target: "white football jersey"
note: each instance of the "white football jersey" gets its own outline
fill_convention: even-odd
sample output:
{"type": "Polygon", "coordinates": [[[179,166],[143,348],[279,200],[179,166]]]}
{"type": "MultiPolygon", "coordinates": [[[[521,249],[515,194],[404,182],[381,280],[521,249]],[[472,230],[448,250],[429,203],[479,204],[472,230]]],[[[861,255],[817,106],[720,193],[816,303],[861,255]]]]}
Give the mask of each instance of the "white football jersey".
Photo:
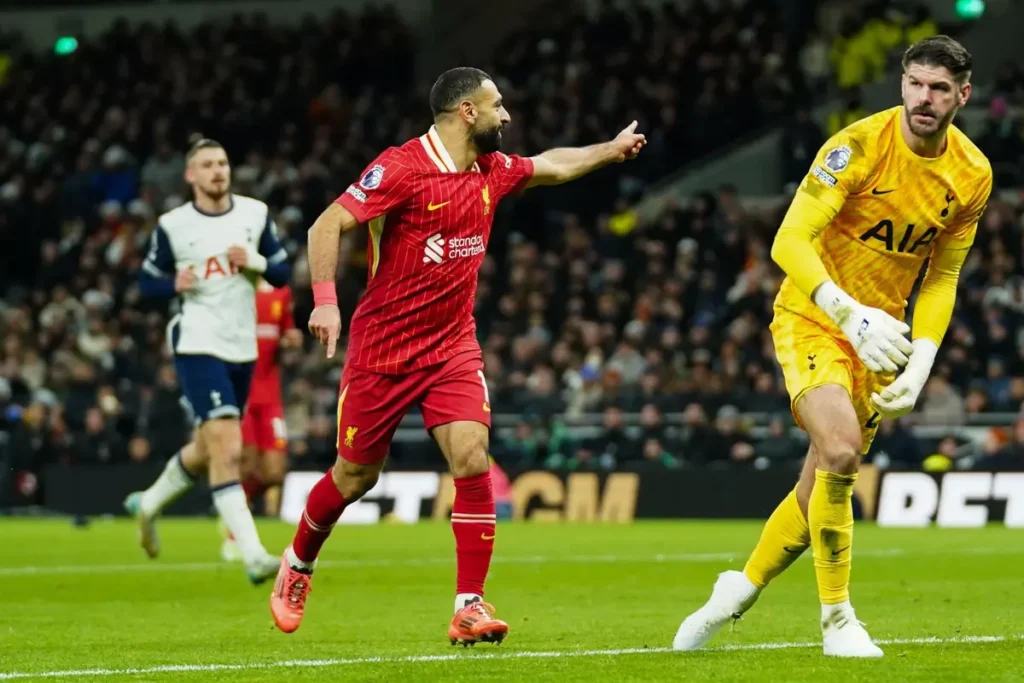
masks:
{"type": "Polygon", "coordinates": [[[193,202],[183,205],[161,216],[152,236],[149,252],[143,266],[146,275],[158,278],[172,277],[182,269],[193,269],[198,279],[193,291],[180,295],[179,334],[174,353],[210,355],[225,361],[237,363],[253,361],[257,358],[255,289],[260,274],[247,270],[242,271],[230,264],[227,254],[229,247],[250,245],[267,258],[268,266],[287,261],[287,254],[278,240],[274,223],[264,202],[239,195],[231,195],[231,207],[225,213],[214,215],[204,213],[193,202]]]}

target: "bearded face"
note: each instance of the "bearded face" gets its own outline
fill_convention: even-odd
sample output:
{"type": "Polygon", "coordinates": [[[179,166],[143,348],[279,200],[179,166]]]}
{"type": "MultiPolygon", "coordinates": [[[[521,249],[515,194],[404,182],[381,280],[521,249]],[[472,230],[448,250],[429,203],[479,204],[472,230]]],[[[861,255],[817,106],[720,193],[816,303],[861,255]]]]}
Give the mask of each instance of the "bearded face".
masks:
{"type": "Polygon", "coordinates": [[[490,122],[479,121],[474,124],[470,131],[470,137],[473,144],[481,154],[487,154],[499,151],[501,147],[504,124],[499,120],[490,122]]]}

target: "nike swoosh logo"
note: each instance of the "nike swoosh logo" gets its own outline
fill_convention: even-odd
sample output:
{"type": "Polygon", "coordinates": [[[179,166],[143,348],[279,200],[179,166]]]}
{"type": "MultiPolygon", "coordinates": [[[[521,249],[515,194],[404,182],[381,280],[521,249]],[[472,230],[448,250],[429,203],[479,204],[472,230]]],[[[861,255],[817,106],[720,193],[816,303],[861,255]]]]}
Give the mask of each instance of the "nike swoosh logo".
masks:
{"type": "Polygon", "coordinates": [[[836,557],[843,552],[849,549],[852,546],[847,546],[834,551],[832,551],[832,557],[836,557]]]}
{"type": "Polygon", "coordinates": [[[491,540],[495,539],[495,535],[489,535],[482,533],[480,538],[483,540],[491,540]]]}
{"type": "Polygon", "coordinates": [[[881,191],[876,188],[873,188],[872,193],[874,195],[883,195],[888,194],[895,191],[894,189],[892,190],[883,190],[881,191]]]}
{"type": "Polygon", "coordinates": [[[799,554],[803,552],[805,548],[792,548],[788,546],[784,546],[784,551],[788,553],[795,554],[799,554]]]}
{"type": "Polygon", "coordinates": [[[428,211],[435,211],[448,204],[452,202],[450,200],[439,204],[429,203],[427,207],[428,211]]]}

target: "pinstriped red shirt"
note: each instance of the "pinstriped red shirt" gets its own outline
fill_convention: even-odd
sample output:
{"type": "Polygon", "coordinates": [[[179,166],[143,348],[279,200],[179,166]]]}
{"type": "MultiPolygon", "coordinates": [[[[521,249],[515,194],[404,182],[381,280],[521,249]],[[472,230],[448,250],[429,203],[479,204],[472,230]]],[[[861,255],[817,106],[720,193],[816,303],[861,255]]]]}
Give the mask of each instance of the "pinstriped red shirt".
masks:
{"type": "Polygon", "coordinates": [[[369,227],[368,254],[369,272],[367,288],[351,320],[346,363],[363,370],[387,374],[400,374],[446,361],[454,355],[467,350],[479,350],[473,313],[479,267],[483,261],[497,204],[505,196],[523,189],[533,174],[533,162],[527,158],[499,153],[481,155],[470,171],[459,172],[433,126],[427,134],[381,153],[352,185],[336,201],[369,227]]]}

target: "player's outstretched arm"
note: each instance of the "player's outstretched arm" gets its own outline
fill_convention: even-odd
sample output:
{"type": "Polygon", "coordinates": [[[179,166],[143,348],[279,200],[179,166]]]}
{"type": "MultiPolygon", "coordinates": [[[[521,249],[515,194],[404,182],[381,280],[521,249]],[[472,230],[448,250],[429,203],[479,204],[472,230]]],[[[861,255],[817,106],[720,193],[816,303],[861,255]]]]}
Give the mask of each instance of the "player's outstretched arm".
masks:
{"type": "Polygon", "coordinates": [[[333,357],[337,341],[340,335],[341,325],[340,312],[337,306],[336,279],[341,237],[342,233],[350,231],[358,225],[358,220],[351,212],[339,203],[335,202],[322,212],[308,232],[308,246],[307,250],[315,307],[309,322],[310,332],[323,344],[327,345],[327,358],[333,357]]]}
{"type": "Polygon", "coordinates": [[[636,157],[646,143],[645,135],[636,133],[638,122],[634,121],[611,141],[578,148],[555,148],[533,157],[533,175],[526,187],[563,184],[612,163],[622,162],[636,157]]]}

